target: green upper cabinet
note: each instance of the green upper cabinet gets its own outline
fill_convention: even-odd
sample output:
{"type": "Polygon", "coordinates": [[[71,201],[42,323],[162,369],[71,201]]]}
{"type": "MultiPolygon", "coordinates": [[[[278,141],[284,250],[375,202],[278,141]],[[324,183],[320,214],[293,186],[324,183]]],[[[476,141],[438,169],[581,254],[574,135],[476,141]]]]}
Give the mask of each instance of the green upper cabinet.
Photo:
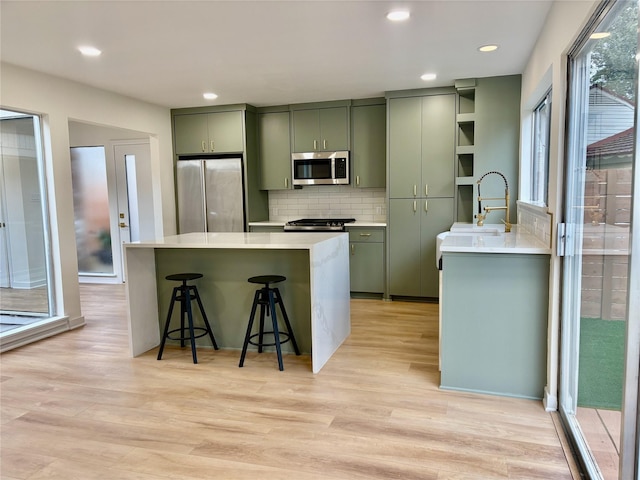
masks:
{"type": "Polygon", "coordinates": [[[389,102],[389,198],[448,197],[454,197],[455,123],[455,94],[439,94],[420,97],[392,98],[389,102]]]}
{"type": "Polygon", "coordinates": [[[418,187],[417,182],[421,177],[421,139],[422,103],[420,97],[412,97],[408,98],[394,98],[389,100],[389,198],[412,198],[418,195],[418,187]]]}
{"type": "Polygon", "coordinates": [[[338,107],[298,110],[293,110],[292,114],[293,130],[293,152],[349,150],[349,122],[348,107],[338,107]]]}
{"type": "Polygon", "coordinates": [[[174,115],[175,154],[216,153],[242,152],[244,148],[244,131],[243,110],[224,112],[174,115]]]}
{"type": "Polygon", "coordinates": [[[382,104],[353,106],[351,112],[352,139],[351,143],[352,182],[355,187],[373,187],[384,188],[386,184],[385,174],[386,160],[386,106],[382,104]]]}
{"type": "Polygon", "coordinates": [[[279,190],[292,188],[291,179],[292,174],[290,144],[290,115],[288,111],[283,112],[263,113],[258,114],[258,132],[260,175],[260,189],[265,190],[279,190]]]}
{"type": "Polygon", "coordinates": [[[207,114],[196,114],[194,115],[174,115],[175,154],[191,153],[199,153],[208,151],[208,141],[207,118],[207,114]]]}
{"type": "Polygon", "coordinates": [[[455,102],[456,98],[454,94],[448,95],[435,95],[424,97],[422,101],[422,191],[425,197],[453,197],[455,189],[454,185],[455,181],[455,139],[456,125],[455,102]]]}

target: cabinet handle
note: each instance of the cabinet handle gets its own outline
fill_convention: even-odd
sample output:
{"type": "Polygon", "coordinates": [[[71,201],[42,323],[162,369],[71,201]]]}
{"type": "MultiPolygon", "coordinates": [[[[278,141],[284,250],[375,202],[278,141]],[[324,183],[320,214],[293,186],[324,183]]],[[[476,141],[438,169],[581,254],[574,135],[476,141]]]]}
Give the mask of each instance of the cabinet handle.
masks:
{"type": "Polygon", "coordinates": [[[428,196],[428,184],[425,184],[425,196],[428,196]]]}
{"type": "Polygon", "coordinates": [[[360,184],[359,175],[357,175],[356,178],[356,186],[359,186],[360,184]]]}
{"type": "Polygon", "coordinates": [[[360,233],[359,235],[362,237],[370,237],[371,235],[371,233],[360,233]]]}
{"type": "Polygon", "coordinates": [[[417,201],[414,200],[413,204],[413,208],[414,214],[417,210],[417,201]]]}
{"type": "Polygon", "coordinates": [[[414,197],[417,196],[417,185],[414,184],[413,189],[413,195],[414,197]]]}
{"type": "Polygon", "coordinates": [[[314,140],[313,143],[314,147],[313,145],[314,150],[317,150],[317,140],[314,140]]]}
{"type": "Polygon", "coordinates": [[[202,152],[206,152],[206,141],[202,141],[202,145],[201,143],[202,148],[202,152]]]}
{"type": "Polygon", "coordinates": [[[428,200],[425,200],[425,212],[428,212],[428,200]]]}
{"type": "Polygon", "coordinates": [[[327,148],[327,143],[326,139],[323,139],[323,149],[326,150],[327,148]]]}
{"type": "Polygon", "coordinates": [[[354,255],[355,251],[355,245],[353,244],[351,244],[351,255],[354,255]]]}
{"type": "Polygon", "coordinates": [[[214,141],[211,141],[210,144],[211,148],[211,152],[214,152],[215,150],[214,141]]]}

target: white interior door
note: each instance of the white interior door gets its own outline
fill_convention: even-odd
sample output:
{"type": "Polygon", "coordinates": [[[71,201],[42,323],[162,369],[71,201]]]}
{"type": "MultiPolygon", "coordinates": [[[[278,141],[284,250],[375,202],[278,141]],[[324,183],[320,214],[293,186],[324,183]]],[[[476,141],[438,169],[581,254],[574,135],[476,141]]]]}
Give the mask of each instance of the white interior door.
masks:
{"type": "Polygon", "coordinates": [[[114,159],[116,175],[117,219],[119,238],[119,246],[117,254],[123,281],[125,281],[124,257],[122,248],[123,244],[140,240],[140,212],[138,188],[138,173],[140,165],[148,164],[150,155],[148,143],[127,143],[114,145],[114,159]]]}

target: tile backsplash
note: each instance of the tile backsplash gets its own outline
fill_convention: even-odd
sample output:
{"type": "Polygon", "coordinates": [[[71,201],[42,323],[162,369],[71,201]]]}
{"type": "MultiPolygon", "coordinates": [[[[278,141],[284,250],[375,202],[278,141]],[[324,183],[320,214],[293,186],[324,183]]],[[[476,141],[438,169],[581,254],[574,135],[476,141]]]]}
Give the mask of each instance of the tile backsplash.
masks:
{"type": "Polygon", "coordinates": [[[548,211],[546,207],[541,207],[524,202],[517,201],[517,214],[518,218],[517,223],[520,229],[522,229],[533,235],[550,247],[552,246],[552,216],[548,211]]]}
{"type": "Polygon", "coordinates": [[[349,186],[306,186],[300,189],[269,191],[269,221],[286,221],[304,218],[354,218],[359,221],[386,222],[385,188],[357,188],[349,186]]]}

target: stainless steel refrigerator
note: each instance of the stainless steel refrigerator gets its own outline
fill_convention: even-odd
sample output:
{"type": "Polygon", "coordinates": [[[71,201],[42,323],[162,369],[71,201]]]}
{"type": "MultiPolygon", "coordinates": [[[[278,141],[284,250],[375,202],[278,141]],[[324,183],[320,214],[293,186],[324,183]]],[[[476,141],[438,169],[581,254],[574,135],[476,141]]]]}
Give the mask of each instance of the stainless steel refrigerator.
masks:
{"type": "Polygon", "coordinates": [[[200,232],[243,232],[245,227],[242,158],[179,159],[177,163],[177,188],[179,233],[200,232]]]}

